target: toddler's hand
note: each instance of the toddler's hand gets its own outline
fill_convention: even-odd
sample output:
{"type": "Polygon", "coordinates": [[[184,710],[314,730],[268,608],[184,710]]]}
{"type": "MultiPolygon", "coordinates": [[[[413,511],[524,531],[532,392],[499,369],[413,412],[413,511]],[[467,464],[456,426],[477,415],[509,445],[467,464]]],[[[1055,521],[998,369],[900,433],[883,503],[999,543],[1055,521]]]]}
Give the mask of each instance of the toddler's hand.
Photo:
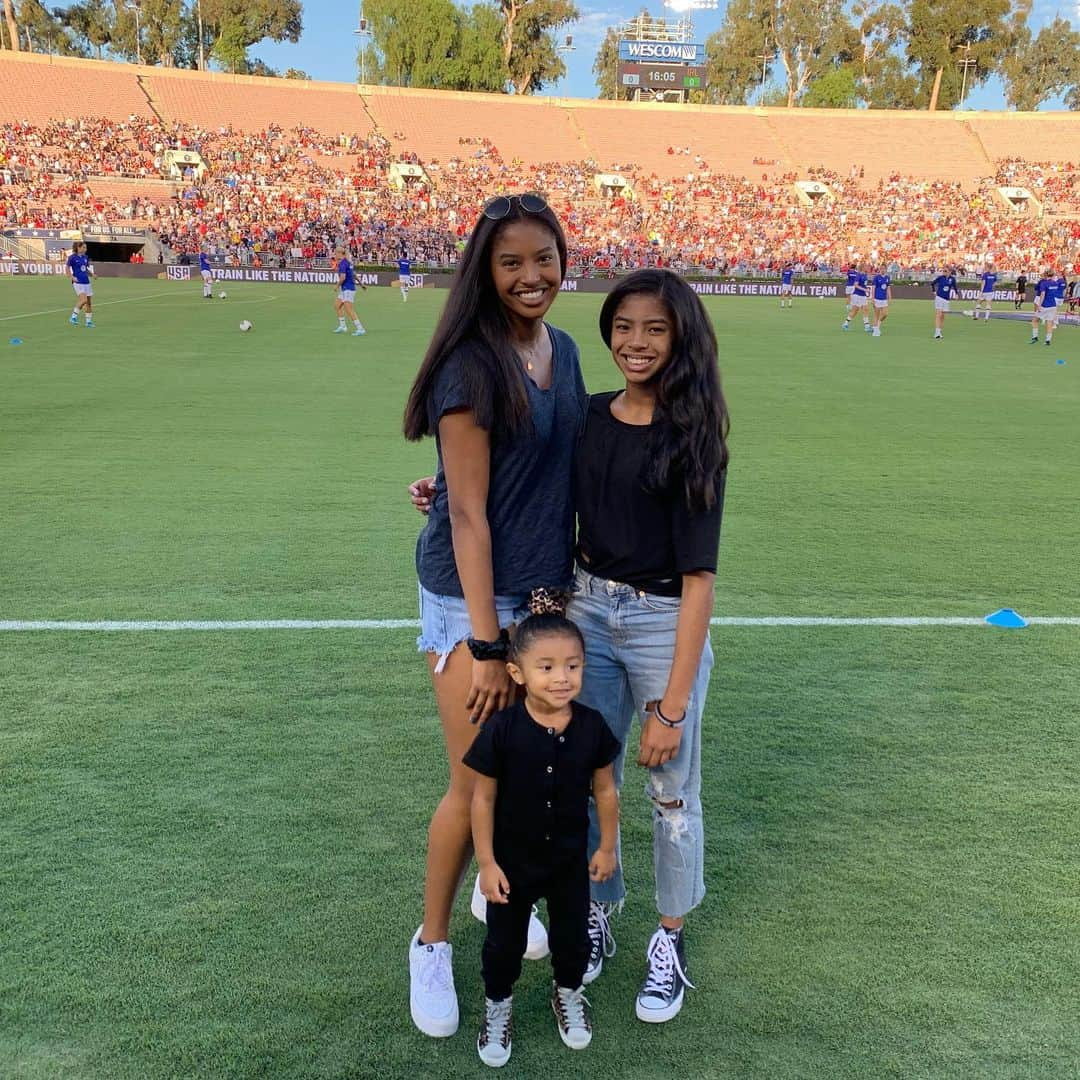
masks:
{"type": "Polygon", "coordinates": [[[489,866],[481,868],[479,876],[480,891],[488,902],[504,904],[508,902],[510,888],[507,878],[497,863],[493,863],[489,866]]]}
{"type": "Polygon", "coordinates": [[[614,875],[617,864],[616,856],[614,851],[604,851],[599,849],[594,853],[589,865],[589,875],[591,880],[598,883],[608,880],[614,875]]]}

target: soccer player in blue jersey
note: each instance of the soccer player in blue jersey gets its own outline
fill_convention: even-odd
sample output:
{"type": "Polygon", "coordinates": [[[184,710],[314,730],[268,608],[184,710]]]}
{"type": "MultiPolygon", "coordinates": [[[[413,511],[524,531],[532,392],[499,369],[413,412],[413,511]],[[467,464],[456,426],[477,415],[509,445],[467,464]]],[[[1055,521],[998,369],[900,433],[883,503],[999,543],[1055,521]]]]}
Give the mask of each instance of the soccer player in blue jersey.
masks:
{"type": "Polygon", "coordinates": [[[854,281],[848,307],[842,327],[844,331],[848,330],[851,319],[856,312],[861,313],[865,332],[870,332],[871,328],[868,313],[868,275],[855,263],[853,267],[854,273],[854,281]]]}
{"type": "Polygon", "coordinates": [[[77,299],[69,320],[72,325],[78,325],[79,310],[85,311],[85,324],[87,328],[93,328],[92,307],[93,290],[91,280],[93,273],[86,251],[86,243],[77,240],[66,262],[67,273],[72,283],[77,299]]]}
{"type": "Polygon", "coordinates": [[[880,265],[872,280],[874,316],[872,337],[881,337],[881,327],[888,315],[888,309],[891,298],[891,277],[880,265]]]}
{"type": "MultiPolygon", "coordinates": [[[[346,317],[351,319],[354,325],[353,336],[363,336],[366,332],[355,311],[354,304],[356,289],[356,282],[353,266],[343,247],[338,247],[334,252],[338,276],[338,282],[335,308],[339,323],[334,333],[347,333],[346,317]]],[[[367,286],[361,286],[365,292],[367,286]]]]}
{"type": "Polygon", "coordinates": [[[1055,282],[1055,292],[1057,303],[1058,317],[1067,313],[1066,297],[1069,286],[1064,270],[1058,270],[1055,282]]]}
{"type": "Polygon", "coordinates": [[[985,310],[984,321],[989,321],[994,293],[998,275],[994,270],[992,263],[988,263],[985,270],[981,275],[981,291],[980,298],[976,303],[974,318],[978,319],[980,310],[985,310]]]}
{"type": "Polygon", "coordinates": [[[789,262],[784,264],[781,273],[781,294],[780,305],[782,309],[785,307],[785,298],[787,302],[786,306],[790,308],[793,307],[793,279],[794,269],[792,264],[789,262]]]}
{"type": "Polygon", "coordinates": [[[214,277],[213,279],[213,270],[208,257],[205,252],[200,251],[199,256],[199,267],[203,283],[203,298],[212,298],[214,277]]]}
{"type": "Polygon", "coordinates": [[[1035,312],[1032,322],[1032,335],[1030,344],[1037,344],[1040,320],[1045,326],[1045,345],[1050,346],[1056,324],[1059,310],[1058,303],[1057,278],[1052,267],[1048,267],[1042,274],[1035,288],[1034,300],[1035,312]]]}
{"type": "Polygon", "coordinates": [[[853,263],[849,267],[846,273],[845,296],[848,301],[850,307],[850,300],[857,276],[857,264],[853,263]]]}
{"type": "Polygon", "coordinates": [[[935,340],[941,339],[945,316],[950,310],[950,301],[953,296],[959,297],[954,268],[938,275],[931,283],[934,293],[935,328],[934,335],[935,340]]]}
{"type": "Polygon", "coordinates": [[[411,266],[410,262],[407,258],[403,257],[398,260],[399,282],[399,286],[402,292],[403,302],[407,301],[408,294],[411,282],[411,266]]]}

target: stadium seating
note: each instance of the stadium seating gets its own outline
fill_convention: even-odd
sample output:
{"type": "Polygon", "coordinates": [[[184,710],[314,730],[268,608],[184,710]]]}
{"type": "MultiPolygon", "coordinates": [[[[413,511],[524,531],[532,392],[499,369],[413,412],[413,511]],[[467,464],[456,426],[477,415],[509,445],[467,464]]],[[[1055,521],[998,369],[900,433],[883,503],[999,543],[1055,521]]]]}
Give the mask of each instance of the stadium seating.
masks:
{"type": "Polygon", "coordinates": [[[162,117],[212,129],[225,126],[245,131],[260,131],[272,124],[288,129],[299,127],[312,128],[329,135],[345,132],[367,135],[373,127],[355,87],[338,84],[228,75],[221,73],[204,73],[156,68],[143,80],[155,108],[162,117]]]}
{"type": "Polygon", "coordinates": [[[0,121],[25,121],[42,126],[52,119],[62,119],[88,115],[125,119],[130,115],[149,117],[154,114],[138,81],[140,74],[154,70],[145,67],[84,61],[46,55],[3,51],[0,55],[0,121]]]}
{"type": "Polygon", "coordinates": [[[416,261],[451,262],[471,221],[491,194],[515,190],[543,190],[566,225],[575,271],[599,271],[650,264],[761,269],[787,258],[811,266],[842,266],[856,256],[920,271],[947,261],[1028,270],[1046,261],[1080,261],[1080,116],[1072,114],[992,114],[736,108],[476,95],[246,77],[4,53],[0,65],[0,224],[60,227],[119,222],[149,224],[178,252],[203,247],[235,262],[260,257],[321,259],[342,239],[362,261],[392,261],[405,249],[416,261]],[[205,177],[166,181],[163,154],[169,149],[196,149],[208,167],[205,177]],[[1046,211],[1042,217],[1015,213],[996,193],[1004,185],[1028,187],[1046,211]],[[390,187],[387,174],[394,161],[421,165],[425,175],[402,192],[390,187]],[[620,172],[631,186],[626,198],[600,194],[594,178],[602,172],[620,172]],[[824,183],[831,195],[809,206],[795,192],[796,179],[824,183]]]}

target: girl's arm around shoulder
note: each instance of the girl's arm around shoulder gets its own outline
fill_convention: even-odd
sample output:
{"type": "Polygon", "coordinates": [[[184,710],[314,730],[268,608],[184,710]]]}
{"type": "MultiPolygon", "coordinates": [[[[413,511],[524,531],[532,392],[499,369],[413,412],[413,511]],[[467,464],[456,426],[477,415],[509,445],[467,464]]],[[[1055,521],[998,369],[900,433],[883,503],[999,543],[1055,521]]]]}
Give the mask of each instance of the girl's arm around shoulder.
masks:
{"type": "Polygon", "coordinates": [[[601,882],[613,877],[616,867],[616,845],[618,832],[619,804],[612,763],[594,770],[592,781],[593,796],[596,804],[600,835],[599,845],[589,864],[590,880],[601,882]]]}

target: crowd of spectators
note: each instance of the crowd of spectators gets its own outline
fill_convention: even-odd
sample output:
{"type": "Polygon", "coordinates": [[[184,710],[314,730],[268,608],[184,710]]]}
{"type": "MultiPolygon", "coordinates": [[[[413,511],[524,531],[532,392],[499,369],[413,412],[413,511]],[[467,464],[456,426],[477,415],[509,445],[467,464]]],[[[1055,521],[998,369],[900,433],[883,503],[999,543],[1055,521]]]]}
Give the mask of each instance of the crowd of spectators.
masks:
{"type": "Polygon", "coordinates": [[[794,173],[765,158],[758,177],[720,175],[688,147],[671,147],[671,157],[687,160],[680,176],[647,175],[632,162],[563,161],[539,165],[506,160],[484,136],[461,136],[460,154],[444,161],[426,160],[393,135],[327,134],[304,128],[240,132],[132,116],[122,121],[97,118],[57,121],[43,127],[22,123],[0,124],[0,227],[72,228],[116,224],[141,224],[155,231],[170,258],[205,250],[216,260],[238,264],[319,263],[342,241],[358,263],[387,264],[404,254],[421,266],[453,264],[472,222],[491,194],[514,190],[541,190],[565,224],[574,273],[606,273],[649,264],[724,272],[770,271],[788,261],[811,269],[836,270],[859,258],[900,271],[922,272],[947,263],[975,269],[991,260],[1006,273],[1080,259],[1080,205],[1080,169],[1010,158],[974,187],[895,174],[871,184],[857,163],[843,174],[821,167],[794,173]],[[1017,211],[996,193],[1001,185],[1025,186],[1050,212],[1040,216],[1017,211]],[[418,167],[420,173],[390,182],[394,164],[418,167]],[[174,165],[171,151],[191,151],[203,162],[174,165]],[[818,184],[813,196],[800,189],[799,180],[818,184]],[[599,188],[598,176],[619,178],[599,188]]]}

